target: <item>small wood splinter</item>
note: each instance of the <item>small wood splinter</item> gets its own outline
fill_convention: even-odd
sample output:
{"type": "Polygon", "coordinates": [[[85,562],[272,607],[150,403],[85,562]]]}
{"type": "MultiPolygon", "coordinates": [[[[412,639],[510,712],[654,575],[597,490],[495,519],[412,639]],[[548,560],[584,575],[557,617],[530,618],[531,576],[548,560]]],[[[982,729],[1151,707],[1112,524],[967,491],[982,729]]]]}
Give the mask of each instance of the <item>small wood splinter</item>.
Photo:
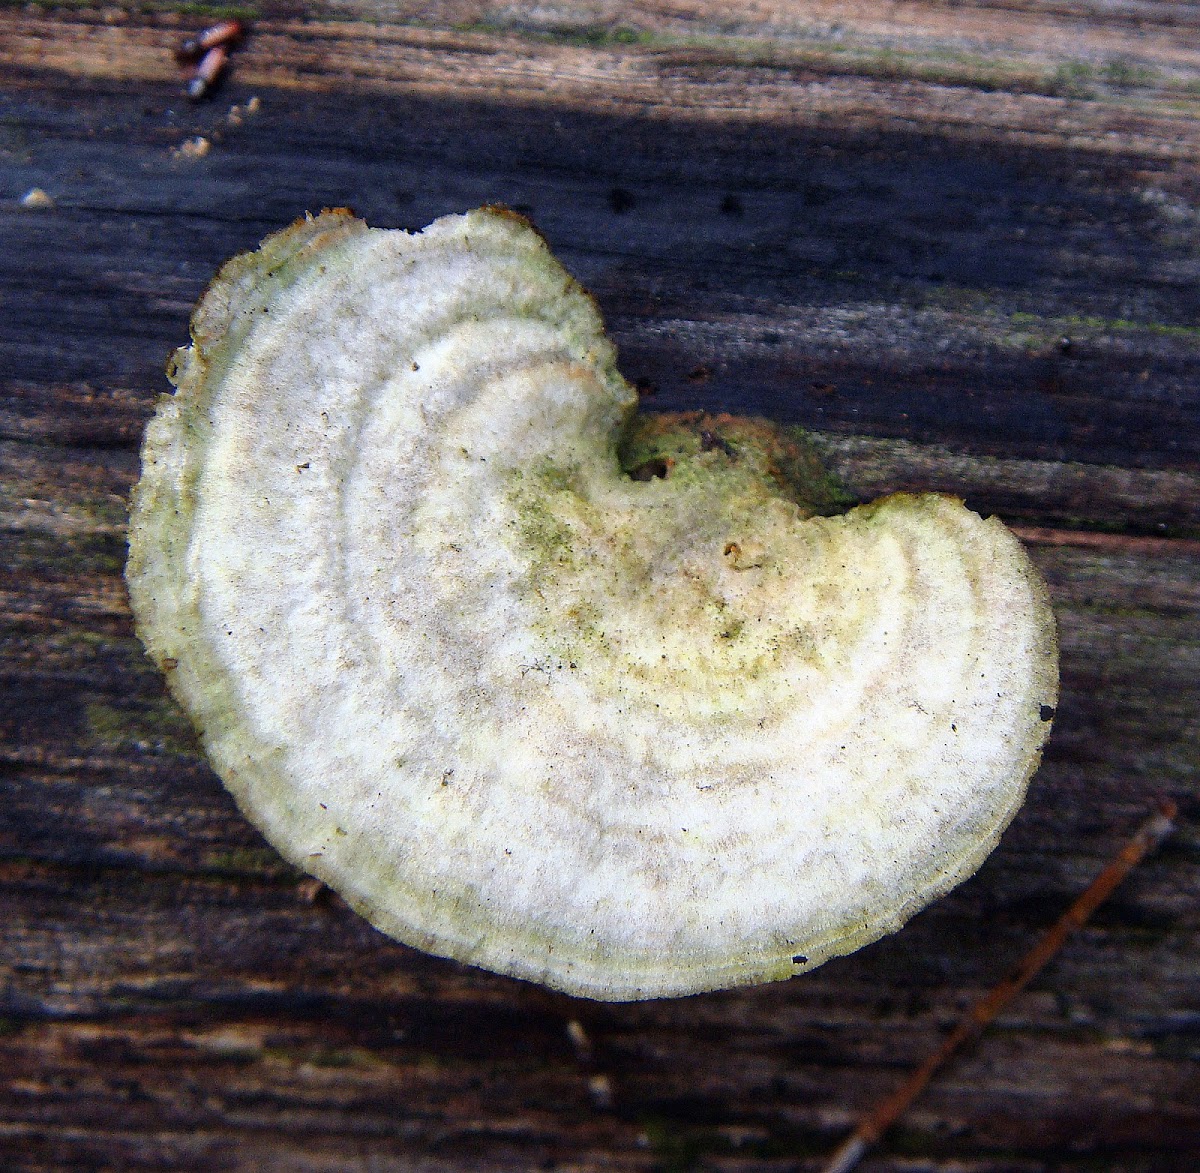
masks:
{"type": "Polygon", "coordinates": [[[228,58],[228,50],[224,45],[214,47],[203,56],[187,86],[187,96],[193,100],[198,100],[206,96],[217,80],[224,68],[228,58]]]}
{"type": "Polygon", "coordinates": [[[1158,813],[1150,817],[1081,895],[1016,966],[1012,973],[974,1004],[937,1050],[917,1069],[899,1089],[868,1113],[825,1165],[822,1173],[848,1173],[908,1108],[944,1063],[965,1043],[978,1036],[1055,955],[1073,932],[1082,926],[1132,870],[1149,853],[1173,831],[1178,806],[1170,799],[1160,802],[1158,813]]]}
{"type": "Polygon", "coordinates": [[[245,30],[242,22],[235,19],[227,19],[207,28],[195,37],[185,40],[176,51],[176,57],[182,64],[198,61],[211,50],[219,46],[230,47],[241,39],[245,30]]]}

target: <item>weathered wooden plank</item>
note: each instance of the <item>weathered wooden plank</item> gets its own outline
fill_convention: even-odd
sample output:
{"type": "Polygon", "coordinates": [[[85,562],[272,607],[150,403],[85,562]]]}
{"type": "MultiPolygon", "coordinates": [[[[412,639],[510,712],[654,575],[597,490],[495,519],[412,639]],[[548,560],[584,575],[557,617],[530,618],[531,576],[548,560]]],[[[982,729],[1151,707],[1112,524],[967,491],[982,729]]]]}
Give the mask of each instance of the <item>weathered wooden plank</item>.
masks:
{"type": "MultiPolygon", "coordinates": [[[[72,581],[61,573],[63,553],[95,536],[34,526],[8,535],[9,558],[22,566],[5,597],[7,691],[24,723],[6,752],[0,850],[7,858],[3,941],[15,1076],[3,1114],[16,1154],[40,1154],[43,1169],[116,1152],[118,1167],[332,1167],[438,1159],[481,1167],[526,1166],[568,1151],[574,1163],[640,1168],[737,1158],[755,1169],[782,1168],[827,1146],[852,1109],[886,1087],[896,1067],[917,1057],[954,1012],[1086,879],[1153,793],[1171,790],[1190,802],[1195,776],[1197,561],[1165,540],[1135,555],[1068,547],[1038,548],[1063,626],[1066,686],[1059,727],[1030,804],[979,878],[924,915],[901,936],[785,989],[709,997],[661,1007],[582,1008],[517,984],[421,957],[381,939],[328,893],[317,902],[238,817],[126,632],[100,633],[96,614],[124,619],[119,580],[103,565],[72,581]],[[582,1015],[594,1037],[615,1107],[597,1114],[588,1095],[592,1068],[572,1068],[564,1023],[582,1015]],[[180,1054],[197,1030],[236,1043],[245,1028],[268,1040],[229,1061],[180,1054]],[[81,1049],[45,1018],[104,1022],[94,1046],[81,1049]],[[422,1041],[414,1051],[361,1025],[386,1021],[422,1041]],[[35,600],[78,607],[89,597],[105,601],[98,612],[37,613],[35,600]],[[274,1138],[280,1129],[301,1128],[315,1139],[295,1149],[274,1138]],[[430,1065],[442,1074],[419,1095],[411,1079],[430,1065]],[[161,1044],[146,1044],[147,1016],[159,1016],[161,1044]],[[362,1145],[350,1158],[333,1135],[362,1145]]],[[[1040,1168],[1046,1152],[1133,1153],[1169,1168],[1194,1154],[1195,975],[1200,963],[1194,888],[1200,856],[1191,837],[1151,863],[1055,968],[1050,994],[1021,1001],[978,1056],[944,1082],[906,1131],[900,1151],[1017,1153],[976,1168],[1040,1168]],[[1096,1124],[1098,1096],[1121,1104],[1096,1124]]]]}
{"type": "Polygon", "coordinates": [[[0,13],[0,189],[13,196],[40,185],[58,201],[47,213],[0,202],[0,881],[0,1166],[16,1169],[809,1169],[1071,898],[1160,793],[1181,801],[1184,825],[973,1052],[947,1072],[868,1169],[1185,1169],[1200,1164],[1197,734],[1200,730],[1200,418],[1197,5],[1060,0],[944,5],[572,2],[551,6],[357,1],[308,8],[268,2],[217,102],[185,107],[170,52],[189,18],[132,12],[0,13]],[[220,261],[307,209],[349,203],[375,223],[410,227],[490,199],[526,209],[599,299],[648,408],[755,411],[807,427],[854,496],[937,488],[1019,524],[1050,584],[1063,635],[1064,692],[1054,734],[1027,805],[980,874],[889,940],[786,985],[634,1007],[589,1005],[414,953],[382,937],[283,863],[234,809],[134,638],[121,582],[125,500],[167,352],[186,339],[187,311],[220,261]]]}
{"type": "MultiPolygon", "coordinates": [[[[109,132],[91,138],[76,95],[38,102],[44,140],[30,158],[0,160],[0,174],[13,190],[50,182],[61,205],[51,214],[4,211],[9,309],[0,329],[11,379],[6,418],[35,416],[39,386],[118,403],[135,387],[160,388],[164,352],[186,337],[186,312],[219,261],[307,207],[349,202],[377,223],[417,226],[446,211],[496,198],[531,211],[556,248],[600,298],[631,374],[656,392],[653,407],[748,410],[828,430],[935,440],[984,454],[1196,470],[1200,433],[1196,404],[1198,288],[1187,199],[1171,193],[1186,177],[1147,173],[1146,157],[1084,168],[1082,151],[981,150],[931,142],[927,136],[740,125],[714,129],[694,120],[581,115],[568,110],[345,96],[267,101],[260,114],[227,132],[203,161],[184,164],[170,151],[225,116],[169,114],[176,98],[161,86],[140,101],[97,93],[109,132]],[[316,173],[299,161],[320,157],[316,173]]],[[[137,429],[111,416],[122,438],[137,429]]]]}
{"type": "MultiPolygon", "coordinates": [[[[417,1131],[434,1137],[428,1156],[455,1154],[460,1161],[484,1168],[544,1160],[547,1133],[577,1132],[581,1141],[603,1140],[616,1167],[660,1167],[671,1146],[690,1141],[700,1153],[758,1158],[753,1167],[779,1169],[812,1152],[824,1129],[804,1103],[825,1084],[849,1082],[817,1031],[795,1046],[785,1080],[762,1088],[757,1103],[744,1104],[739,1122],[720,1130],[703,1125],[704,1106],[728,1094],[728,1085],[769,1076],[752,1059],[722,1058],[719,1034],[667,1028],[656,1031],[657,1052],[642,1078],[614,1084],[613,1108],[590,1130],[579,1125],[598,1116],[589,1101],[587,1075],[570,1051],[561,1018],[529,1012],[504,1022],[484,1019],[461,1055],[434,1034],[408,1030],[423,1008],[399,1006],[390,1020],[360,1024],[342,1021],[316,1036],[303,1015],[285,1023],[249,1014],[201,1026],[152,1019],[135,1032],[108,1024],[33,1027],[23,1041],[25,1110],[18,1113],[27,1133],[50,1132],[62,1118],[53,1108],[54,1092],[73,1079],[86,1084],[85,1096],[61,1096],[76,1106],[75,1130],[98,1139],[115,1102],[143,1134],[191,1132],[229,1146],[232,1138],[205,1129],[215,1118],[237,1121],[237,1143],[259,1144],[280,1126],[279,1102],[287,1098],[289,1131],[328,1137],[330,1119],[337,1120],[342,1143],[369,1140],[381,1159],[412,1157],[411,1138],[417,1131]],[[496,1107],[489,1121],[459,1118],[456,1108],[475,1100],[471,1082],[482,1082],[496,1107]],[[772,1148],[765,1116],[777,1101],[795,1105],[786,1136],[772,1148]],[[657,1113],[678,1110],[685,1101],[701,1120],[672,1132],[657,1113]],[[527,1073],[532,1062],[555,1071],[552,1085],[530,1086],[527,1073]],[[186,1070],[187,1079],[167,1082],[162,1070],[186,1070]],[[92,1076],[99,1055],[107,1059],[105,1079],[92,1076]],[[648,1105],[640,1119],[620,1102],[648,1105]],[[36,1116],[27,1106],[39,1099],[46,1105],[36,1116]],[[724,1070],[726,1078],[694,1076],[724,1070]]],[[[995,1091],[1001,1104],[993,1119],[981,1119],[973,1087],[997,1078],[989,1065],[975,1063],[968,1080],[942,1094],[960,1134],[973,1133],[1000,1147],[1028,1118],[1028,1077],[1037,1070],[1036,1050],[1050,1051],[1064,1071],[1077,1070],[1082,1046],[1066,1038],[1035,1043],[1013,1031],[995,1039],[997,1056],[1013,1080],[995,1091]]],[[[1119,1114],[1090,1136],[1090,1145],[1117,1148],[1142,1116],[1167,1127],[1182,1120],[1165,1106],[1176,1089],[1160,1077],[1152,1056],[1112,1047],[1090,1078],[1116,1088],[1132,1073],[1160,1107],[1119,1114]]],[[[1077,1133],[1078,1121],[1068,1111],[1039,1138],[1026,1160],[1077,1133]]],[[[629,1040],[597,1026],[593,1040],[607,1059],[622,1055],[629,1040]]],[[[286,1138],[272,1148],[289,1156],[286,1138]]],[[[979,1168],[1009,1167],[984,1161],[979,1168]]],[[[1174,1147],[1164,1136],[1164,1156],[1174,1147]]]]}
{"type": "MultiPolygon", "coordinates": [[[[1033,19],[934,4],[870,5],[792,4],[786,10],[749,3],[724,6],[719,13],[699,4],[661,6],[570,3],[541,8],[494,3],[431,7],[352,1],[310,5],[304,21],[288,20],[286,4],[264,4],[239,64],[250,80],[259,85],[378,87],[401,81],[440,89],[503,88],[513,98],[523,91],[564,96],[591,88],[587,101],[594,107],[606,89],[619,103],[648,98],[640,82],[758,69],[765,75],[801,69],[840,81],[862,75],[875,83],[900,80],[983,91],[981,111],[996,92],[1097,99],[1144,109],[1147,96],[1166,90],[1182,105],[1194,94],[1186,85],[1198,62],[1185,5],[1140,11],[1134,36],[1129,35],[1130,12],[1115,12],[1112,5],[1091,4],[1033,19]],[[359,23],[311,18],[336,15],[367,17],[359,23]]],[[[115,5],[63,21],[26,19],[7,28],[0,43],[13,63],[92,76],[166,80],[174,75],[170,59],[179,21],[173,13],[153,18],[115,5]]],[[[1001,118],[981,119],[1017,127],[1011,104],[1001,118]]],[[[867,102],[880,95],[862,88],[867,102]]]]}

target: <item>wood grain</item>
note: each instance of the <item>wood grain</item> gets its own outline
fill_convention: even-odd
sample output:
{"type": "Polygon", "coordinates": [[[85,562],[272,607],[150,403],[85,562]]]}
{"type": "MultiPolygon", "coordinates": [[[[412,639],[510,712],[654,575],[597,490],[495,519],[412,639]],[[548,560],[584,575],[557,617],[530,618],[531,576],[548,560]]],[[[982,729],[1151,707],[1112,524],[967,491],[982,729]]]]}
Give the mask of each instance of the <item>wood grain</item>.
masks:
{"type": "Polygon", "coordinates": [[[893,1086],[1089,880],[1159,794],[1181,803],[1181,827],[975,1048],[944,1073],[863,1170],[1186,1170],[1200,1165],[1200,805],[1196,798],[1200,720],[1200,152],[1200,6],[1156,3],[725,3],[356,3],[263,5],[216,101],[188,106],[170,49],[202,19],[132,9],[0,10],[0,963],[0,1167],[17,1170],[815,1169],[864,1107],[893,1086]],[[420,955],[386,940],[283,863],[234,809],[134,637],[123,582],[125,503],[168,351],[186,340],[188,311],[220,262],[308,209],[349,204],[376,225],[410,227],[491,200],[525,210],[598,298],[648,409],[757,413],[807,428],[853,496],[936,488],[1015,524],[1050,583],[1063,641],[1063,703],[1029,802],[980,874],[891,938],[784,985],[630,1007],[588,1004],[420,955]],[[36,186],[57,202],[44,212],[17,202],[36,186]]]}

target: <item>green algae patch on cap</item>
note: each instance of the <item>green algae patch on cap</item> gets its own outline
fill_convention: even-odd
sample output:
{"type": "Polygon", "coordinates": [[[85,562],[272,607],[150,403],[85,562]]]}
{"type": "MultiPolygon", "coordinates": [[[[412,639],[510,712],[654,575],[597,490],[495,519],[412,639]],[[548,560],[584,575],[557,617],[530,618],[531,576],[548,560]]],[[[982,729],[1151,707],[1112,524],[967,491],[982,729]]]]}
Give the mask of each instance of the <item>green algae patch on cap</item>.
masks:
{"type": "Polygon", "coordinates": [[[522,218],[485,209],[439,220],[419,234],[371,229],[343,211],[302,220],[222,268],[193,315],[191,344],[171,360],[174,386],[148,426],[133,504],[127,577],[139,632],[239,806],[287,858],[330,885],[383,932],[418,948],[593,999],[668,997],[785,978],[879,938],[978,868],[1023,800],[1058,696],[1055,628],[1044,585],[1014,536],[947,496],[899,494],[850,510],[805,448],[768,423],[719,417],[634,417],[635,393],[621,377],[595,305],[522,218]]]}

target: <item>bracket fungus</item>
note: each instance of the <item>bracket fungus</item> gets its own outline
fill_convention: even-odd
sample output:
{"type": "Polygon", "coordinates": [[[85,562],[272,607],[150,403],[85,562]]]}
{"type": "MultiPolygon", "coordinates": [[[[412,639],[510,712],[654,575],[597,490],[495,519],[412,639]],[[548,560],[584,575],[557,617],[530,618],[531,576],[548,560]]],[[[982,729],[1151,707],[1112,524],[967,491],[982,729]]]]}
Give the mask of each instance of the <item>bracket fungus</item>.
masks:
{"type": "Polygon", "coordinates": [[[193,314],[193,344],[172,357],[173,384],[148,427],[133,505],[127,577],[139,631],[240,807],[288,859],[326,882],[383,931],[415,947],[580,995],[613,1001],[668,996],[785,978],[877,939],[976,870],[1016,811],[1038,762],[1057,694],[1057,638],[1045,587],[1015,537],[948,496],[898,494],[835,515],[829,483],[800,443],[763,422],[676,417],[639,419],[595,305],[523,219],[494,208],[441,219],[420,234],[373,229],[340,210],[300,221],[224,266],[193,314]]]}

